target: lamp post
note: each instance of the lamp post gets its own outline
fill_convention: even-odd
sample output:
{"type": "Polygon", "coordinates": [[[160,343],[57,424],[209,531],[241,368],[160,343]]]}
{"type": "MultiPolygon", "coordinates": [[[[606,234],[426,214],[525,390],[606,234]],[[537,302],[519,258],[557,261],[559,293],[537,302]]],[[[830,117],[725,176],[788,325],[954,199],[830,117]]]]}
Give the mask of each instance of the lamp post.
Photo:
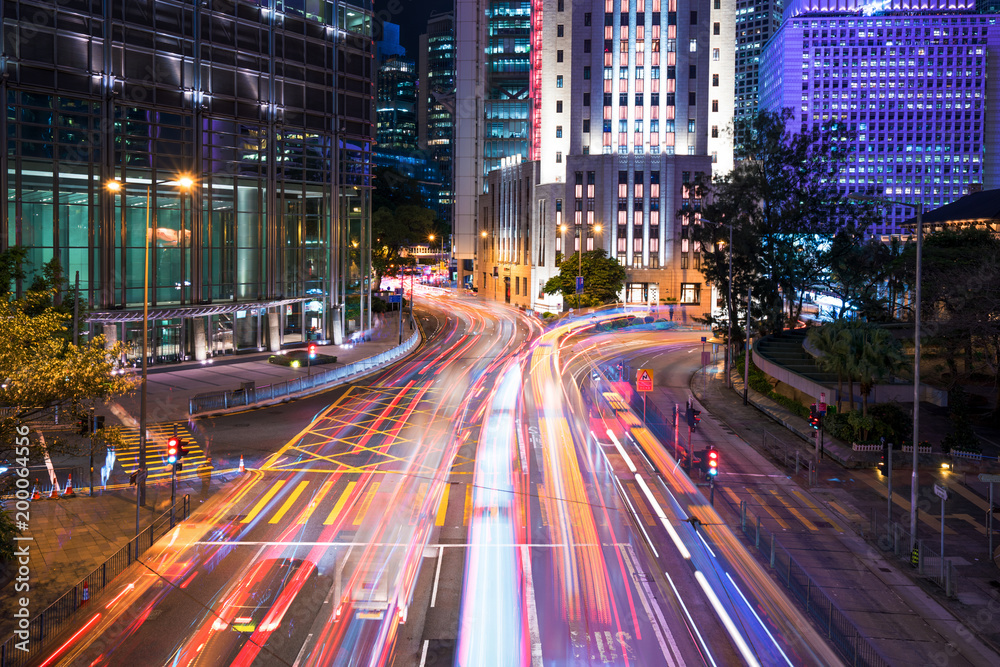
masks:
{"type": "Polygon", "coordinates": [[[922,269],[922,224],[923,202],[911,202],[858,193],[847,194],[848,199],[859,201],[881,202],[887,204],[906,206],[915,210],[916,214],[916,256],[914,302],[914,367],[913,394],[914,398],[912,428],[912,460],[910,514],[910,547],[911,553],[916,545],[918,480],[918,466],[920,379],[921,291],[922,269]]]}
{"type": "MultiPolygon", "coordinates": [[[[136,505],[136,534],[140,534],[140,507],[145,506],[145,482],[147,422],[147,385],[149,296],[149,248],[151,231],[150,218],[151,190],[157,185],[170,182],[170,179],[150,183],[146,188],[146,217],[144,233],[143,315],[142,322],[140,405],[138,473],[136,477],[137,494],[136,505]]],[[[112,178],[105,186],[110,193],[125,195],[124,182],[112,178]]],[[[175,182],[182,192],[190,190],[193,180],[188,176],[180,176],[175,182]]],[[[183,221],[181,227],[181,243],[183,236],[183,221]]],[[[183,291],[183,270],[181,280],[183,291]]],[[[183,200],[182,202],[182,221],[183,219],[183,200]]]]}

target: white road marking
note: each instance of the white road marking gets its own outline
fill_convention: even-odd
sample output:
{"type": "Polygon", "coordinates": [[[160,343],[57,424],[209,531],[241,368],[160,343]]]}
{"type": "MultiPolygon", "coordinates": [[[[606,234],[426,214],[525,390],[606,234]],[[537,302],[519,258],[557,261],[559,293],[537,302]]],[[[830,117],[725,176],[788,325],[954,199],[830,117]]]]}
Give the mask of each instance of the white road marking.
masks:
{"type": "Polygon", "coordinates": [[[439,547],[436,567],[432,591],[432,595],[430,603],[430,607],[435,607],[441,569],[443,553],[443,548],[439,547]]]}
{"type": "Polygon", "coordinates": [[[530,556],[527,545],[521,545],[521,551],[522,570],[524,574],[525,599],[532,653],[532,667],[543,667],[542,653],[534,590],[530,556]]]}
{"type": "Polygon", "coordinates": [[[429,644],[429,640],[424,640],[421,654],[421,658],[419,663],[419,667],[425,667],[426,660],[429,644]]]}

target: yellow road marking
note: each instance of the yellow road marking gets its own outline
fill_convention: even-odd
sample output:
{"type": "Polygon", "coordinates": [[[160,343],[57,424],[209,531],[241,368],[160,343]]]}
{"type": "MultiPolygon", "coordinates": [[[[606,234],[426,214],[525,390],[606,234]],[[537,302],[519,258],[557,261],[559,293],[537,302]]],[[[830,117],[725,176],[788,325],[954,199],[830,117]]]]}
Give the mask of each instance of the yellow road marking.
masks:
{"type": "Polygon", "coordinates": [[[473,506],[473,485],[467,483],[466,488],[466,495],[464,507],[463,525],[468,525],[473,506]]]}
{"type": "Polygon", "coordinates": [[[791,492],[799,498],[823,519],[829,523],[838,532],[843,532],[828,514],[821,508],[814,503],[806,496],[796,489],[791,489],[791,492]]]}
{"type": "MultiPolygon", "coordinates": [[[[957,493],[967,500],[975,504],[981,510],[985,512],[990,509],[987,501],[964,486],[957,480],[950,480],[946,488],[957,493]]],[[[983,532],[985,533],[985,528],[983,532]]]]}
{"type": "Polygon", "coordinates": [[[271,466],[285,455],[286,451],[290,448],[309,432],[314,424],[325,418],[335,410],[343,402],[352,394],[354,387],[350,387],[340,398],[335,401],[325,410],[311,423],[306,426],[295,436],[291,439],[281,448],[267,459],[261,467],[261,470],[268,470],[271,466]]]}
{"type": "Polygon", "coordinates": [[[757,503],[764,510],[784,529],[789,529],[789,525],[771,508],[767,505],[763,498],[760,497],[754,490],[747,488],[748,493],[757,503]]]}
{"type": "Polygon", "coordinates": [[[547,498],[544,485],[537,485],[537,490],[539,502],[539,507],[541,518],[542,526],[549,526],[549,509],[547,503],[547,498]]]}
{"type": "Polygon", "coordinates": [[[948,517],[958,519],[965,521],[970,524],[979,532],[984,535],[986,534],[986,528],[982,525],[974,518],[967,514],[956,514],[952,515],[946,515],[946,520],[948,517]]]}
{"type": "Polygon", "coordinates": [[[324,522],[324,525],[332,525],[340,513],[351,494],[352,490],[356,486],[357,482],[350,480],[333,508],[324,522]]]}
{"type": "Polygon", "coordinates": [[[329,480],[322,484],[319,491],[310,502],[308,506],[300,516],[297,523],[301,525],[306,523],[320,503],[335,483],[329,480]]]}
{"type": "Polygon", "coordinates": [[[439,527],[444,525],[447,509],[450,490],[450,484],[446,483],[443,488],[442,495],[437,514],[435,524],[439,527]]]}
{"type": "Polygon", "coordinates": [[[362,500],[353,524],[356,526],[360,525],[364,519],[367,512],[375,496],[380,484],[379,482],[373,482],[362,500]]]}
{"type": "Polygon", "coordinates": [[[819,531],[818,527],[808,519],[796,508],[791,505],[774,489],[769,489],[770,493],[776,497],[788,511],[804,525],[808,529],[812,531],[819,531]]]}
{"type": "Polygon", "coordinates": [[[242,523],[249,523],[263,510],[274,496],[275,496],[285,483],[284,479],[276,482],[274,486],[271,487],[243,520],[242,523]]]}
{"type": "Polygon", "coordinates": [[[860,522],[864,522],[864,518],[853,512],[847,510],[835,501],[829,500],[828,502],[830,506],[843,517],[848,520],[853,522],[857,521],[860,522]]]}
{"type": "Polygon", "coordinates": [[[283,504],[278,511],[269,521],[270,524],[277,524],[284,516],[308,485],[309,481],[301,481],[283,504]]]}
{"type": "MultiPolygon", "coordinates": [[[[858,477],[877,492],[884,499],[887,495],[886,486],[865,475],[859,475],[858,477]]],[[[934,516],[922,510],[918,510],[918,515],[921,521],[930,527],[939,530],[940,524],[939,516],[934,516]]],[[[899,492],[893,494],[893,502],[901,508],[904,512],[909,513],[910,509],[910,502],[899,492]]],[[[955,532],[946,527],[946,534],[952,534],[955,532]]]]}
{"type": "Polygon", "coordinates": [[[422,508],[424,500],[426,496],[429,485],[426,481],[419,484],[418,490],[411,510],[410,523],[411,525],[415,523],[422,508]]]}
{"type": "Polygon", "coordinates": [[[722,487],[724,493],[726,493],[735,504],[739,505],[742,501],[729,486],[722,487]]]}

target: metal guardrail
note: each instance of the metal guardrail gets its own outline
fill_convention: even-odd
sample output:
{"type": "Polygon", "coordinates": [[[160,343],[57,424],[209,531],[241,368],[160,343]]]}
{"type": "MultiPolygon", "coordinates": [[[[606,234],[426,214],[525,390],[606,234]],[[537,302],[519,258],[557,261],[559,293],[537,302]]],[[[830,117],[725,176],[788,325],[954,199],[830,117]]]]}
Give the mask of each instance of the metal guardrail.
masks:
{"type": "Polygon", "coordinates": [[[16,635],[10,638],[0,646],[0,667],[20,667],[35,661],[46,647],[46,641],[54,637],[68,625],[78,610],[84,608],[89,600],[84,600],[84,590],[92,597],[109,585],[161,537],[171,529],[171,514],[178,510],[183,520],[190,515],[190,495],[185,495],[116,553],[30,621],[27,628],[28,637],[27,641],[16,635]],[[22,650],[17,646],[23,642],[28,650],[22,650]]]}
{"type": "Polygon", "coordinates": [[[189,415],[238,407],[245,407],[294,395],[318,387],[328,386],[365,373],[396,359],[409,352],[419,341],[419,332],[415,331],[403,344],[372,357],[360,360],[339,368],[326,370],[317,370],[310,375],[302,376],[283,382],[249,388],[243,388],[196,395],[189,400],[189,415]]]}
{"type": "Polygon", "coordinates": [[[938,585],[948,597],[956,597],[960,579],[955,572],[952,559],[944,558],[934,547],[937,541],[916,539],[914,548],[910,550],[911,536],[902,523],[894,521],[882,521],[873,507],[868,531],[863,534],[867,541],[886,553],[891,552],[898,560],[909,564],[917,570],[918,576],[928,579],[938,585]]]}
{"type": "Polygon", "coordinates": [[[748,510],[746,501],[740,501],[740,528],[750,544],[769,560],[769,565],[777,577],[815,620],[828,639],[849,665],[864,667],[888,667],[890,661],[860,633],[857,628],[834,602],[795,560],[792,556],[761,523],[760,518],[748,510]]]}

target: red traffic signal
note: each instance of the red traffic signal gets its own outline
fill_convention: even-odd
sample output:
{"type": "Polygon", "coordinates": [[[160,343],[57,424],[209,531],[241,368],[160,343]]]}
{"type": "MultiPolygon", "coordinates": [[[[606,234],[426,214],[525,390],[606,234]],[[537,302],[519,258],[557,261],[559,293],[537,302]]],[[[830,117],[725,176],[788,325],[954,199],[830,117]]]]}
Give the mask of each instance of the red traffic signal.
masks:
{"type": "Polygon", "coordinates": [[[175,464],[179,460],[181,448],[180,440],[176,436],[169,439],[167,445],[167,459],[169,464],[175,464]]]}
{"type": "Polygon", "coordinates": [[[708,475],[715,476],[718,474],[719,458],[719,452],[711,446],[706,452],[707,456],[708,475]]]}
{"type": "Polygon", "coordinates": [[[317,345],[314,343],[310,343],[308,346],[308,352],[310,359],[315,359],[317,352],[317,345]]]}

